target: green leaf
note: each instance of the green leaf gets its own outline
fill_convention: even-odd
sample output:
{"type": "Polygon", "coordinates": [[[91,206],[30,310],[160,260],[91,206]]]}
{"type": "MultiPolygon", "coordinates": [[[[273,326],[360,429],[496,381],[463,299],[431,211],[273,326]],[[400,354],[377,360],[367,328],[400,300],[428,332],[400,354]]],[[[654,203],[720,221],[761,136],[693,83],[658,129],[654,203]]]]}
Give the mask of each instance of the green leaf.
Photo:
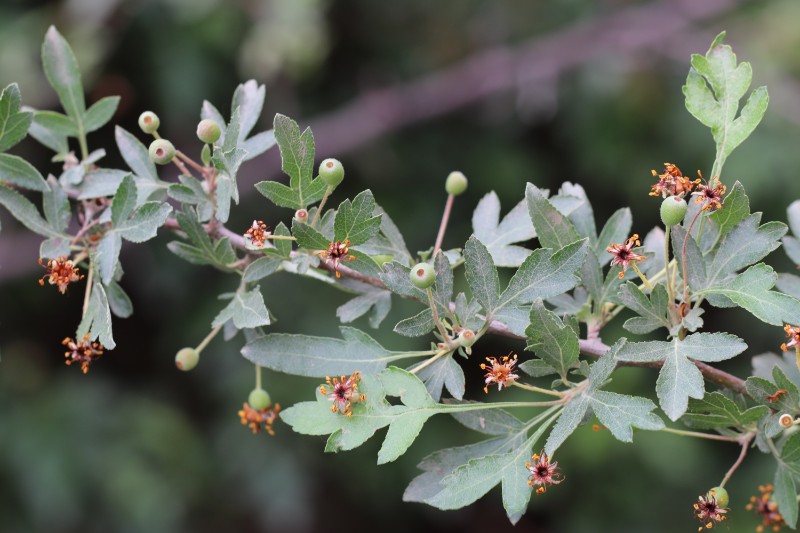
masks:
{"type": "Polygon", "coordinates": [[[244,83],[238,85],[234,92],[231,107],[232,111],[238,108],[240,117],[240,126],[238,134],[235,144],[241,145],[255,126],[262,112],[266,90],[264,85],[259,85],[256,81],[251,79],[244,83]]]}
{"type": "MultiPolygon", "coordinates": [[[[292,248],[292,244],[290,240],[286,239],[280,239],[272,241],[275,247],[275,251],[281,258],[289,258],[292,248]]],[[[275,228],[273,234],[276,236],[291,236],[290,231],[282,221],[275,228]]]]}
{"type": "Polygon", "coordinates": [[[334,225],[334,240],[344,242],[349,239],[351,245],[355,246],[364,243],[377,234],[380,228],[381,220],[380,215],[374,217],[375,202],[371,191],[367,190],[358,194],[352,201],[346,200],[341,203],[337,210],[334,225]]]}
{"type": "Polygon", "coordinates": [[[277,113],[274,120],[274,132],[281,154],[283,171],[291,177],[289,186],[296,194],[300,208],[306,208],[310,203],[319,199],[318,185],[312,192],[311,188],[312,183],[315,148],[313,136],[310,128],[306,128],[301,135],[298,123],[283,115],[277,113]]]}
{"type": "Polygon", "coordinates": [[[752,376],[746,380],[746,390],[753,400],[762,405],[781,412],[800,413],[800,392],[795,384],[790,380],[779,366],[775,366],[772,370],[772,375],[774,383],[764,378],[752,376]],[[775,395],[779,391],[786,391],[783,393],[775,395]]]}
{"type": "Polygon", "coordinates": [[[684,414],[688,406],[689,398],[701,399],[704,394],[704,383],[702,375],[697,367],[689,358],[705,362],[716,362],[732,358],[745,350],[747,346],[742,340],[733,335],[725,333],[694,333],[681,340],[676,338],[669,342],[661,341],[629,342],[624,345],[617,354],[617,359],[623,361],[642,362],[663,362],[656,385],[656,391],[661,407],[671,420],[676,420],[684,414]]]}
{"type": "Polygon", "coordinates": [[[292,228],[292,233],[297,241],[299,247],[311,250],[327,250],[331,242],[327,238],[314,228],[303,222],[299,222],[293,219],[292,228]]]}
{"type": "Polygon", "coordinates": [[[488,249],[474,235],[469,238],[465,246],[464,255],[467,281],[476,300],[483,306],[487,315],[491,314],[498,305],[499,287],[498,273],[488,249]]]}
{"type": "Polygon", "coordinates": [[[48,191],[48,186],[44,179],[37,169],[25,160],[20,157],[13,155],[0,153],[0,181],[4,181],[26,189],[38,191],[48,191]]]}
{"type": "Polygon", "coordinates": [[[579,350],[578,335],[569,325],[565,325],[555,313],[546,309],[541,299],[537,299],[531,308],[530,317],[531,323],[526,330],[528,338],[528,344],[526,350],[535,352],[537,356],[556,369],[563,379],[566,379],[567,374],[571,368],[578,360],[579,350]]]}
{"type": "Polygon", "coordinates": [[[174,241],[168,244],[168,249],[180,257],[194,264],[207,264],[224,271],[230,270],[229,265],[237,259],[229,240],[224,238],[213,243],[197,219],[197,215],[191,208],[185,211],[177,213],[176,218],[181,228],[187,235],[193,246],[183,243],[174,241]]]}
{"type": "Polygon", "coordinates": [[[136,202],[137,193],[136,186],[131,175],[126,175],[120,184],[113,199],[111,207],[111,221],[114,228],[118,227],[130,217],[134,210],[136,202]]]}
{"type": "Polygon", "coordinates": [[[778,509],[786,524],[793,529],[796,527],[798,515],[798,508],[797,491],[794,476],[798,474],[798,470],[791,470],[783,465],[779,464],[774,479],[774,496],[775,500],[778,505],[778,509]]]}
{"type": "Polygon", "coordinates": [[[158,227],[163,226],[172,211],[172,207],[168,203],[154,202],[147,202],[137,209],[129,219],[118,225],[115,229],[121,237],[131,242],[140,243],[156,237],[158,227]]]}
{"type": "Polygon", "coordinates": [[[785,323],[795,323],[800,315],[800,300],[776,291],[769,290],[776,284],[777,275],[771,267],[762,263],[750,267],[731,281],[719,286],[696,292],[700,295],[707,295],[714,294],[724,296],[751,313],[760,320],[769,324],[779,326],[785,323]]]}
{"type": "Polygon", "coordinates": [[[21,95],[17,83],[12,83],[3,89],[2,93],[0,93],[0,152],[4,152],[18,143],[25,137],[32,122],[33,113],[26,111],[20,111],[21,101],[21,95]]]}
{"type": "Polygon", "coordinates": [[[241,350],[245,358],[259,365],[278,371],[301,376],[316,377],[348,375],[357,370],[365,374],[372,374],[381,371],[391,362],[405,357],[403,352],[388,351],[363,331],[343,326],[339,328],[344,340],[331,338],[279,333],[271,333],[250,342],[241,350]]]}
{"type": "Polygon", "coordinates": [[[133,308],[132,303],[129,297],[117,282],[112,281],[107,285],[105,287],[108,301],[111,312],[116,316],[120,318],[129,318],[133,313],[133,308]]]}
{"type": "Polygon", "coordinates": [[[336,313],[341,323],[349,323],[366,314],[373,310],[369,320],[371,327],[377,328],[387,315],[391,308],[391,294],[389,291],[377,289],[371,286],[365,286],[363,292],[359,295],[337,308],[336,313]]]}
{"type": "Polygon", "coordinates": [[[451,396],[457,400],[461,400],[465,392],[465,376],[462,368],[455,360],[452,353],[440,358],[430,365],[419,371],[417,375],[425,384],[428,392],[434,401],[439,401],[441,397],[443,387],[446,387],[451,396]]]}
{"type": "Polygon", "coordinates": [[[259,258],[247,265],[243,274],[242,278],[245,283],[249,283],[258,281],[276,272],[282,263],[282,259],[274,256],[265,256],[259,258]]]}
{"type": "Polygon", "coordinates": [[[77,127],[73,119],[59,112],[46,110],[42,111],[36,111],[34,114],[32,125],[37,125],[55,135],[60,137],[64,137],[64,143],[66,146],[66,137],[78,137],[78,132],[77,127]]]}
{"type": "Polygon", "coordinates": [[[472,217],[472,226],[475,236],[487,247],[497,267],[517,267],[530,255],[531,251],[521,246],[514,245],[514,243],[525,242],[537,236],[532,224],[525,200],[520,201],[500,222],[500,202],[496,193],[492,191],[483,197],[476,207],[472,217]]]}
{"type": "Polygon", "coordinates": [[[605,249],[612,243],[624,243],[630,235],[632,223],[632,215],[629,208],[623,208],[616,211],[608,220],[602,230],[597,240],[594,251],[597,255],[598,263],[601,267],[606,265],[608,255],[605,249]]]}
{"type": "Polygon", "coordinates": [[[653,331],[661,327],[670,328],[670,324],[667,314],[668,295],[663,284],[656,285],[649,298],[633,282],[627,282],[619,288],[618,296],[621,302],[640,316],[629,319],[623,326],[627,330],[637,334],[645,334],[653,331]]]}
{"type": "Polygon", "coordinates": [[[148,178],[158,182],[158,176],[155,165],[149,156],[148,150],[136,137],[119,126],[115,127],[115,138],[119,151],[126,163],[137,177],[148,178]]]}
{"type": "Polygon", "coordinates": [[[754,429],[758,421],[770,412],[766,406],[762,405],[743,410],[731,399],[719,392],[708,393],[701,399],[693,399],[689,401],[689,412],[681,419],[692,427],[699,429],[715,429],[725,427],[737,427],[745,429],[754,429]]]}
{"type": "Polygon", "coordinates": [[[255,189],[276,205],[280,207],[284,207],[297,210],[303,208],[299,194],[294,190],[287,186],[275,181],[262,181],[255,185],[255,189]]]}
{"type": "Polygon", "coordinates": [[[258,287],[248,291],[242,290],[237,291],[227,306],[217,315],[212,323],[213,328],[220,326],[231,320],[237,329],[255,328],[261,326],[269,325],[271,322],[268,311],[264,303],[263,297],[258,287]]]}
{"type": "Polygon", "coordinates": [[[112,231],[105,234],[98,244],[97,249],[97,255],[95,259],[99,273],[104,284],[109,284],[113,277],[118,263],[119,255],[121,250],[122,238],[118,233],[112,231]]]}
{"type": "Polygon", "coordinates": [[[71,217],[71,210],[68,196],[57,181],[53,176],[49,176],[47,182],[48,189],[43,194],[43,208],[45,217],[48,223],[58,232],[64,232],[68,227],[71,217]]]}
{"type": "Polygon", "coordinates": [[[381,217],[380,228],[380,233],[367,242],[360,245],[359,248],[371,256],[381,255],[385,255],[397,260],[402,263],[407,265],[411,263],[412,259],[411,255],[408,250],[404,239],[398,228],[385,211],[381,207],[376,205],[373,214],[381,217]]]}
{"type": "MultiPolygon", "coordinates": [[[[525,424],[513,415],[508,410],[494,409],[482,409],[473,411],[452,413],[453,418],[465,427],[484,434],[495,436],[502,436],[523,431],[525,431],[525,424]]],[[[478,405],[478,402],[463,402],[459,404],[473,404],[478,405]]]]}
{"type": "Polygon", "coordinates": [[[53,25],[49,27],[42,46],[42,61],[46,77],[58,96],[66,113],[74,120],[80,132],[85,132],[83,124],[85,109],[84,95],[78,63],[68,43],[53,25]]]}
{"type": "Polygon", "coordinates": [[[529,182],[526,187],[525,197],[532,222],[542,247],[546,248],[559,249],[580,239],[575,227],[569,218],[560,213],[547,199],[541,190],[529,182]]]}
{"type": "Polygon", "coordinates": [[[109,122],[116,111],[120,100],[120,96],[109,96],[100,99],[87,110],[85,116],[85,132],[90,132],[95,131],[109,122]]]}
{"type": "Polygon", "coordinates": [[[52,227],[43,219],[38,210],[32,203],[19,193],[10,188],[0,184],[0,205],[3,205],[9,212],[13,216],[26,227],[33,232],[46,237],[62,237],[62,235],[52,227]]]}
{"type": "Polygon", "coordinates": [[[588,239],[583,239],[572,243],[554,253],[548,249],[537,249],[526,258],[510,281],[508,286],[499,298],[498,309],[510,304],[515,305],[529,304],[537,299],[549,298],[563,293],[573,288],[580,282],[580,278],[575,274],[585,262],[588,246],[588,239]]]}
{"type": "Polygon", "coordinates": [[[394,332],[407,337],[418,337],[426,335],[436,328],[430,308],[426,308],[415,315],[398,322],[394,328],[394,332]]]}
{"type": "Polygon", "coordinates": [[[695,291],[706,286],[707,282],[706,265],[706,261],[694,237],[690,235],[686,241],[687,232],[682,226],[676,225],[672,227],[672,249],[674,256],[678,262],[679,272],[683,272],[683,252],[684,240],[686,245],[686,275],[689,286],[695,291]]]}
{"type": "Polygon", "coordinates": [[[750,216],[750,211],[749,200],[741,183],[737,180],[731,189],[724,198],[723,208],[712,213],[709,217],[718,227],[720,237],[723,237],[738,224],[750,216]]]}
{"type": "Polygon", "coordinates": [[[63,160],[69,150],[67,136],[64,135],[40,123],[39,118],[40,112],[37,111],[33,113],[33,120],[30,125],[28,132],[32,137],[45,146],[56,152],[56,158],[63,160]]]}
{"type": "Polygon", "coordinates": [[[114,349],[116,345],[112,335],[111,315],[108,301],[104,287],[101,283],[97,282],[92,285],[91,294],[87,310],[79,326],[75,337],[78,339],[89,333],[89,341],[98,341],[108,350],[114,349]]]}

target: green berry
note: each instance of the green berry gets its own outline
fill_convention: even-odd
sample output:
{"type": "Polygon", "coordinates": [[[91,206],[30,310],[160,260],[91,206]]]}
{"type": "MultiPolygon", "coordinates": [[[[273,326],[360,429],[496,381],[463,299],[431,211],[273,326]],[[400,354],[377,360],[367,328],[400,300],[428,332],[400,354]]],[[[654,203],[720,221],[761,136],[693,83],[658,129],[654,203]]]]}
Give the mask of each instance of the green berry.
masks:
{"type": "Polygon", "coordinates": [[[158,129],[160,125],[160,120],[158,116],[151,111],[144,111],[140,116],[138,120],[139,127],[143,132],[147,134],[151,134],[155,133],[158,129]]]}
{"type": "Polygon", "coordinates": [[[269,394],[265,390],[260,388],[256,388],[251,391],[248,398],[248,403],[250,407],[257,410],[264,409],[268,408],[271,404],[271,399],[269,394]]]}
{"type": "Polygon", "coordinates": [[[175,155],[175,148],[171,142],[165,139],[156,139],[149,145],[149,155],[151,160],[158,164],[163,165],[170,163],[175,155]]]}
{"type": "Polygon", "coordinates": [[[175,358],[175,363],[177,368],[184,371],[189,371],[196,367],[199,361],[199,353],[193,348],[186,347],[178,351],[175,358]]]}
{"type": "Polygon", "coordinates": [[[713,496],[718,506],[724,508],[728,506],[729,502],[729,495],[726,489],[722,487],[718,486],[709,490],[707,496],[713,496]]]}
{"type": "Polygon", "coordinates": [[[682,198],[675,196],[671,196],[664,199],[661,205],[660,212],[662,222],[667,226],[672,226],[680,223],[683,219],[687,210],[687,202],[682,198]]]}
{"type": "Polygon", "coordinates": [[[198,124],[196,133],[200,141],[207,144],[213,144],[217,142],[221,135],[221,130],[219,125],[214,121],[210,119],[203,119],[198,124]]]}
{"type": "Polygon", "coordinates": [[[323,160],[319,167],[319,175],[329,187],[335,187],[342,182],[344,175],[344,169],[342,164],[338,160],[331,158],[323,160]]]}
{"type": "Polygon", "coordinates": [[[308,211],[305,209],[300,209],[296,211],[294,215],[294,219],[298,222],[303,223],[307,223],[308,221],[308,211]]]}
{"type": "Polygon", "coordinates": [[[476,339],[476,335],[474,331],[470,329],[465,329],[460,332],[457,340],[460,345],[467,348],[471,347],[474,343],[476,339]]]}
{"type": "Polygon", "coordinates": [[[448,195],[457,196],[463,194],[466,190],[468,185],[468,181],[466,177],[462,172],[454,171],[449,174],[446,180],[445,188],[448,195]]]}
{"type": "Polygon", "coordinates": [[[412,283],[417,287],[421,289],[426,289],[432,286],[435,280],[435,272],[433,266],[427,263],[420,263],[412,267],[409,275],[412,283]]]}

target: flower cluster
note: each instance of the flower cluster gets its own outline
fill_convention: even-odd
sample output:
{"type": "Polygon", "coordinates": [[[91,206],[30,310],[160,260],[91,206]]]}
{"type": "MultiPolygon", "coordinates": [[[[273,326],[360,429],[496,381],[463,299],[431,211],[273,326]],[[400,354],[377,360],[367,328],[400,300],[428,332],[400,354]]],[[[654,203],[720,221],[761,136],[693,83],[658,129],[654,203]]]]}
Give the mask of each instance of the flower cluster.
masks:
{"type": "Polygon", "coordinates": [[[661,196],[665,198],[669,196],[677,196],[682,198],[694,188],[700,181],[699,179],[692,181],[685,177],[677,166],[671,163],[664,163],[665,171],[663,174],[658,174],[655,170],[651,170],[653,177],[660,178],[658,182],[651,186],[650,196],[661,196]]]}
{"type": "Polygon", "coordinates": [[[507,387],[520,377],[514,372],[517,361],[517,354],[510,354],[507,356],[503,356],[499,361],[494,357],[487,357],[486,359],[491,365],[480,364],[480,368],[486,371],[484,392],[488,394],[488,386],[494,383],[498,383],[498,390],[502,390],[503,386],[507,387]]]}
{"type": "Polygon", "coordinates": [[[623,278],[627,269],[631,265],[635,266],[638,263],[647,258],[643,255],[637,254],[633,252],[633,248],[641,245],[638,234],[634,234],[623,244],[618,244],[612,243],[608,246],[606,251],[613,256],[611,263],[612,267],[619,264],[623,267],[619,274],[619,278],[623,278]]]}
{"type": "Polygon", "coordinates": [[[99,342],[90,342],[88,333],[80,340],[74,340],[68,337],[63,340],[62,344],[67,347],[69,351],[65,352],[66,361],[65,362],[68,366],[74,363],[80,363],[82,372],[86,375],[92,362],[101,357],[104,351],[104,347],[99,342]]]}
{"type": "Polygon", "coordinates": [[[77,282],[85,277],[79,273],[79,269],[66,257],[62,257],[48,260],[46,265],[40,257],[39,264],[46,268],[48,273],[39,280],[39,285],[44,286],[46,278],[51,285],[57,285],[58,289],[61,294],[65,293],[69,284],[77,282]]]}
{"type": "Polygon", "coordinates": [[[271,233],[267,230],[267,226],[262,220],[254,220],[251,226],[244,235],[245,238],[249,238],[252,245],[260,248],[264,246],[271,233]]]}
{"type": "Polygon", "coordinates": [[[782,351],[787,351],[800,345],[800,327],[787,324],[784,327],[788,340],[780,346],[782,351]]]}
{"type": "Polygon", "coordinates": [[[539,454],[534,454],[529,463],[525,463],[525,467],[529,470],[530,474],[528,485],[532,487],[537,485],[536,493],[540,494],[544,493],[549,485],[556,485],[562,482],[564,479],[563,475],[559,472],[557,467],[558,463],[555,461],[551,463],[546,453],[542,450],[539,454]]]}
{"type": "Polygon", "coordinates": [[[267,408],[259,409],[252,408],[246,401],[243,405],[243,409],[238,412],[242,424],[248,426],[252,429],[254,434],[259,432],[263,429],[271,436],[275,435],[272,425],[279,418],[280,404],[275,404],[267,408]]]}
{"type": "Polygon", "coordinates": [[[318,253],[321,257],[332,261],[336,277],[339,278],[341,275],[338,269],[341,262],[352,261],[356,259],[356,256],[350,254],[349,247],[350,241],[345,239],[344,244],[340,241],[331,242],[327,250],[318,253]]]}
{"type": "Polygon", "coordinates": [[[698,528],[698,531],[702,531],[704,528],[708,529],[712,528],[715,524],[724,521],[727,517],[725,516],[729,509],[719,505],[714,495],[710,493],[705,496],[699,496],[697,501],[693,506],[696,518],[704,525],[698,528]]]}
{"type": "Polygon", "coordinates": [[[782,516],[778,510],[778,506],[773,497],[773,492],[774,488],[770,484],[758,486],[759,496],[751,496],[750,501],[746,506],[746,510],[755,512],[760,515],[763,521],[755,530],[759,533],[763,532],[766,527],[776,532],[786,525],[782,516]]]}
{"type": "Polygon", "coordinates": [[[352,404],[366,401],[366,395],[358,393],[358,384],[361,380],[361,376],[359,371],[355,371],[350,377],[342,376],[338,378],[334,378],[326,377],[326,385],[322,385],[319,390],[324,395],[332,402],[331,411],[335,413],[338,412],[349,417],[352,416],[352,404]]]}

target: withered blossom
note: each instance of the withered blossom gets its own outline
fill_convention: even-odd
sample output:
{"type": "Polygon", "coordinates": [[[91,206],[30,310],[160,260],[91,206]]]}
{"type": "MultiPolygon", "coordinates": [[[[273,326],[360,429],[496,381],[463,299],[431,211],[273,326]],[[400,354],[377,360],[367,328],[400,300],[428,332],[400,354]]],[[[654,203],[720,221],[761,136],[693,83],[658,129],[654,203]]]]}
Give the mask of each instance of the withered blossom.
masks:
{"type": "Polygon", "coordinates": [[[758,486],[759,496],[751,496],[750,501],[745,508],[749,511],[754,511],[761,517],[763,521],[755,530],[759,533],[763,532],[767,527],[774,532],[778,531],[786,524],[781,514],[778,509],[778,505],[773,496],[774,487],[770,484],[758,486]]]}
{"type": "Polygon", "coordinates": [[[671,196],[683,197],[693,189],[700,181],[699,179],[693,181],[684,176],[679,168],[675,165],[671,163],[664,163],[665,171],[663,174],[658,174],[655,170],[651,170],[653,177],[659,178],[658,182],[651,186],[650,196],[661,196],[664,198],[671,196]]]}
{"type": "Polygon", "coordinates": [[[352,404],[366,401],[366,395],[358,393],[358,384],[361,380],[361,376],[359,371],[355,371],[350,377],[342,376],[338,378],[326,377],[326,385],[322,385],[319,390],[324,395],[332,402],[331,411],[335,413],[338,412],[349,417],[352,416],[352,404]]]}
{"type": "Polygon", "coordinates": [[[729,509],[720,506],[717,502],[715,496],[708,493],[705,497],[701,495],[693,506],[695,516],[703,525],[698,528],[698,532],[704,529],[711,529],[715,524],[723,521],[727,518],[726,515],[729,509]]]}
{"type": "Polygon", "coordinates": [[[492,384],[497,383],[499,391],[505,386],[506,388],[520,377],[514,372],[517,361],[517,355],[508,354],[508,356],[504,356],[499,360],[494,357],[487,357],[486,359],[490,364],[481,363],[480,368],[486,371],[484,392],[488,394],[488,387],[492,384]]]}
{"type": "Polygon", "coordinates": [[[80,363],[81,369],[84,374],[88,372],[90,364],[101,357],[104,352],[104,347],[99,342],[89,342],[89,333],[80,340],[74,340],[68,337],[63,340],[62,344],[67,347],[69,351],[65,352],[66,364],[68,366],[74,363],[80,363]]]}
{"type": "Polygon", "coordinates": [[[556,485],[562,482],[564,478],[557,468],[558,462],[554,461],[551,463],[546,453],[542,450],[539,454],[534,454],[531,459],[531,462],[525,463],[525,467],[529,470],[530,474],[528,485],[532,487],[536,486],[535,493],[540,494],[546,492],[547,487],[551,485],[556,485]]]}
{"type": "Polygon", "coordinates": [[[252,429],[254,434],[260,432],[262,429],[271,436],[274,436],[273,423],[279,418],[280,404],[275,404],[267,408],[259,409],[253,409],[246,401],[242,409],[238,413],[242,424],[248,426],[252,429]]]}
{"type": "Polygon", "coordinates": [[[784,326],[784,330],[788,338],[788,340],[784,343],[780,347],[782,351],[787,351],[791,349],[796,348],[800,343],[800,327],[787,324],[784,326]]]}
{"type": "Polygon", "coordinates": [[[356,259],[356,256],[350,254],[349,247],[350,241],[345,239],[344,244],[340,241],[331,242],[327,250],[319,252],[319,255],[324,259],[332,261],[336,277],[340,279],[341,275],[338,269],[341,262],[352,261],[356,259]]]}
{"type": "Polygon", "coordinates": [[[613,256],[610,266],[621,265],[622,269],[619,274],[619,278],[623,278],[628,267],[633,264],[639,263],[645,259],[645,256],[633,252],[633,248],[641,245],[638,234],[634,234],[623,244],[618,244],[612,243],[608,246],[606,251],[613,256]]]}
{"type": "Polygon", "coordinates": [[[262,220],[254,220],[250,228],[246,232],[244,236],[249,239],[253,246],[259,247],[263,247],[271,232],[267,231],[267,226],[262,220]]]}
{"type": "Polygon", "coordinates": [[[74,266],[73,261],[69,260],[64,256],[59,258],[48,260],[46,265],[41,257],[37,262],[48,270],[47,274],[39,280],[39,285],[44,286],[46,278],[50,285],[57,285],[58,289],[61,294],[65,293],[69,284],[79,281],[85,277],[80,274],[78,267],[74,266]]]}

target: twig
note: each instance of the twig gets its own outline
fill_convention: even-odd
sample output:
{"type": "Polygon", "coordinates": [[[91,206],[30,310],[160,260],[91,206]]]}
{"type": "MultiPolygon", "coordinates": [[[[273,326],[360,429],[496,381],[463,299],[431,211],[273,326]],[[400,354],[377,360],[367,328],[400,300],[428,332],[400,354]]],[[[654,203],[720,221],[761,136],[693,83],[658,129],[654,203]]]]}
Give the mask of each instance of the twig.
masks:
{"type": "Polygon", "coordinates": [[[724,487],[734,473],[742,463],[746,455],[751,441],[754,436],[754,433],[749,433],[747,437],[741,441],[741,451],[736,461],[728,471],[725,475],[719,486],[724,487]]]}
{"type": "Polygon", "coordinates": [[[440,250],[443,239],[448,223],[454,200],[454,195],[449,194],[446,202],[445,207],[438,232],[433,250],[432,257],[435,257],[437,252],[440,250]]]}

